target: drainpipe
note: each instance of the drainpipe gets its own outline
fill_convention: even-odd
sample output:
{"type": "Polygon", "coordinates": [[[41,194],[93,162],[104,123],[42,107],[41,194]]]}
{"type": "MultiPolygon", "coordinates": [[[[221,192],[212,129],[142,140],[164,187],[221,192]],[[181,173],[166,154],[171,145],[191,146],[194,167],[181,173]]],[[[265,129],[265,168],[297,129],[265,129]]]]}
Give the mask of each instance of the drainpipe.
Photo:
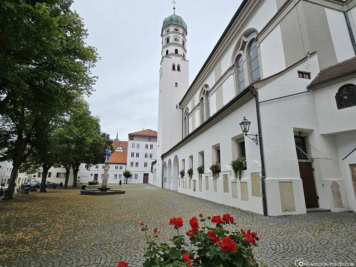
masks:
{"type": "Polygon", "coordinates": [[[266,176],[265,161],[264,157],[263,140],[262,134],[261,117],[260,111],[259,96],[257,90],[252,86],[250,89],[250,91],[255,98],[256,108],[257,117],[258,133],[260,151],[261,161],[261,178],[262,192],[262,196],[263,212],[264,216],[268,216],[267,202],[266,197],[266,189],[265,182],[266,176]]]}
{"type": "Polygon", "coordinates": [[[356,42],[355,37],[352,30],[350,19],[348,13],[345,11],[343,12],[344,14],[347,26],[351,40],[352,45],[354,50],[355,56],[356,54],[356,42]]]}
{"type": "Polygon", "coordinates": [[[164,186],[163,178],[164,174],[163,172],[164,168],[163,167],[164,163],[163,165],[163,160],[161,156],[161,166],[162,164],[161,169],[161,187],[163,190],[164,186]]]}

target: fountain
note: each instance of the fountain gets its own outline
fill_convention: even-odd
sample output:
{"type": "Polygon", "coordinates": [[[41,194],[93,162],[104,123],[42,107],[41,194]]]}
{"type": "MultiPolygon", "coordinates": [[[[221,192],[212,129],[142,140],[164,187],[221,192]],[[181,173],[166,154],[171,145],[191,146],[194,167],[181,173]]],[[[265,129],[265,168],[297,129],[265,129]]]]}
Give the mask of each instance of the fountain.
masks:
{"type": "Polygon", "coordinates": [[[81,190],[81,195],[108,195],[125,194],[125,191],[117,190],[111,190],[111,188],[108,188],[108,177],[109,165],[110,151],[107,151],[106,153],[106,157],[104,171],[104,177],[102,181],[102,186],[99,188],[92,190],[81,190]]]}

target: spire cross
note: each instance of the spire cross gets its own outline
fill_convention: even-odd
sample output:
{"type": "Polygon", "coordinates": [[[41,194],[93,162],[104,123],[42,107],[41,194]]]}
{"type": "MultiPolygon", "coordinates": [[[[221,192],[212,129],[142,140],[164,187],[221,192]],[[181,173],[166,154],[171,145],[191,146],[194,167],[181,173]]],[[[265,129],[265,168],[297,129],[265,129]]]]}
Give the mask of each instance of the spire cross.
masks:
{"type": "Polygon", "coordinates": [[[173,9],[175,15],[176,7],[176,1],[174,0],[172,1],[173,5],[173,9]]]}

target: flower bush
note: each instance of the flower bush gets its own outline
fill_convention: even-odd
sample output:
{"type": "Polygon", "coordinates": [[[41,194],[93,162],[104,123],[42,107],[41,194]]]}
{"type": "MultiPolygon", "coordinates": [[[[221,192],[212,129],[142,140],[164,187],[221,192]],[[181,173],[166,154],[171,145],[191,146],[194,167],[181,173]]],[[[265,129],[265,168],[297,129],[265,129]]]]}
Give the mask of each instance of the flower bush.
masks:
{"type": "Polygon", "coordinates": [[[245,158],[240,158],[240,157],[236,159],[238,160],[233,160],[231,163],[231,165],[235,175],[235,177],[241,179],[243,170],[245,169],[245,158]]]}
{"type": "Polygon", "coordinates": [[[197,170],[199,174],[200,178],[204,172],[204,165],[202,165],[198,167],[197,170]]]}
{"type": "Polygon", "coordinates": [[[210,170],[212,171],[213,175],[214,178],[218,178],[219,174],[221,171],[221,166],[219,162],[214,163],[216,164],[211,165],[210,170]]]}
{"type": "Polygon", "coordinates": [[[190,178],[191,179],[193,175],[193,170],[191,167],[187,172],[190,178]]]}
{"type": "Polygon", "coordinates": [[[180,173],[181,178],[183,179],[185,175],[185,171],[183,170],[181,170],[180,173]]]}
{"type": "Polygon", "coordinates": [[[253,267],[258,265],[255,260],[253,254],[252,247],[257,245],[256,243],[259,239],[256,233],[249,230],[231,231],[226,228],[233,228],[236,224],[234,219],[229,213],[222,216],[205,217],[200,213],[199,218],[193,217],[189,222],[190,229],[185,233],[186,237],[180,233],[184,220],[180,217],[170,219],[169,225],[173,226],[176,232],[170,243],[158,243],[155,239],[159,236],[159,231],[155,227],[152,232],[147,225],[141,223],[141,229],[145,234],[148,246],[146,250],[145,257],[144,267],[162,266],[169,267],[194,267],[203,266],[207,267],[226,266],[249,266],[253,267]],[[153,235],[154,239],[150,238],[153,235]]]}

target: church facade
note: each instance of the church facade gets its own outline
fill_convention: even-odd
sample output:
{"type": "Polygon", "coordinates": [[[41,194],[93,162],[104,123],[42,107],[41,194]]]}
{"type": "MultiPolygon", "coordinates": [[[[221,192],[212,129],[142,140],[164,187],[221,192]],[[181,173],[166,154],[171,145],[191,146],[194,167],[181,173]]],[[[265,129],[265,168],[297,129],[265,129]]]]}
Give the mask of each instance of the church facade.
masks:
{"type": "Polygon", "coordinates": [[[153,183],[157,186],[269,216],[304,214],[311,209],[325,209],[333,211],[356,211],[356,6],[356,0],[343,1],[313,0],[262,0],[250,1],[244,0],[193,82],[189,86],[189,64],[186,47],[188,28],[183,19],[175,14],[165,19],[162,28],[162,53],[160,78],[157,162],[153,166],[153,183]],[[232,164],[236,160],[243,163],[241,177],[235,175],[232,164]]]}

